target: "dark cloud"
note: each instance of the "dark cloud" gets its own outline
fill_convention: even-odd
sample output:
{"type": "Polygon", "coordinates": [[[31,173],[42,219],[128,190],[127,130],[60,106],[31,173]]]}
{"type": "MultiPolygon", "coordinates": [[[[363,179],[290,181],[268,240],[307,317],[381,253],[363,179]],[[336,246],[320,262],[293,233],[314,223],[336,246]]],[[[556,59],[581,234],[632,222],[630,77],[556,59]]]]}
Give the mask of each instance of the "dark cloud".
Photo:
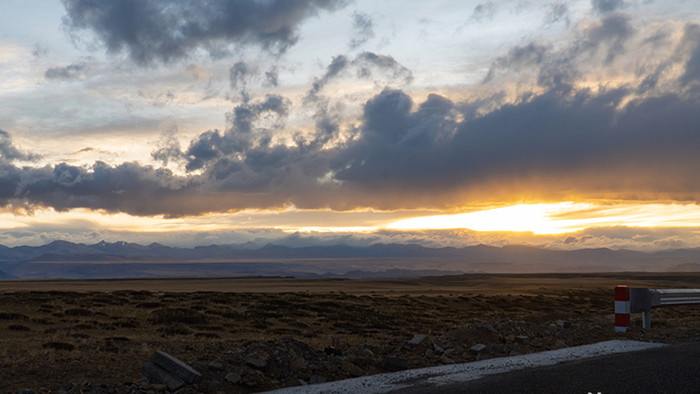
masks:
{"type": "Polygon", "coordinates": [[[265,79],[268,86],[277,87],[279,84],[279,70],[277,66],[273,65],[265,72],[265,79]]]}
{"type": "Polygon", "coordinates": [[[591,0],[591,5],[594,11],[599,14],[603,14],[619,10],[625,6],[624,0],[591,0]]]}
{"type": "Polygon", "coordinates": [[[216,57],[227,54],[232,45],[255,45],[274,53],[283,53],[298,40],[297,30],[302,21],[322,10],[332,10],[345,6],[345,0],[300,0],[296,1],[276,0],[257,2],[242,0],[215,0],[204,2],[193,0],[175,0],[153,1],[127,0],[122,1],[102,0],[63,0],[66,11],[64,23],[75,33],[81,30],[91,30],[110,53],[126,52],[131,59],[142,65],[179,60],[188,57],[193,51],[204,50],[216,57]]]}
{"type": "Polygon", "coordinates": [[[542,65],[551,48],[546,46],[534,43],[530,43],[523,46],[516,46],[510,49],[506,55],[498,58],[493,62],[486,77],[485,76],[484,82],[488,82],[493,79],[497,69],[521,69],[527,67],[542,65]]]}
{"type": "Polygon", "coordinates": [[[67,66],[61,67],[54,67],[47,69],[44,75],[46,79],[53,79],[68,80],[79,79],[84,78],[88,67],[85,63],[80,63],[76,64],[71,64],[67,66]]]}
{"type": "Polygon", "coordinates": [[[279,119],[287,114],[289,102],[276,95],[238,105],[231,114],[231,127],[225,131],[210,130],[194,138],[184,152],[175,144],[166,145],[159,155],[185,161],[189,174],[176,175],[166,169],[134,163],[111,165],[99,162],[88,168],[64,164],[35,168],[0,164],[0,203],[33,206],[51,206],[59,210],[81,207],[141,215],[164,214],[171,216],[252,208],[282,207],[348,209],[370,206],[379,209],[456,207],[472,201],[510,202],[528,200],[564,201],[579,198],[700,201],[699,156],[700,95],[663,94],[651,97],[634,98],[634,87],[592,91],[584,89],[567,92],[549,90],[474,116],[466,103],[457,103],[434,93],[418,104],[402,90],[386,89],[365,103],[359,126],[345,130],[355,135],[344,143],[327,146],[325,135],[337,133],[338,123],[331,107],[321,119],[331,119],[331,123],[318,122],[315,135],[295,137],[294,144],[275,143],[268,118],[279,119]]]}
{"type": "Polygon", "coordinates": [[[373,23],[372,19],[368,14],[357,12],[353,13],[353,29],[355,33],[355,37],[352,38],[349,44],[351,49],[355,49],[363,45],[368,41],[374,37],[373,23]]]}
{"type": "Polygon", "coordinates": [[[359,78],[369,78],[373,76],[373,70],[385,73],[393,80],[400,80],[406,83],[410,83],[413,78],[412,72],[410,70],[399,63],[392,57],[387,55],[376,54],[371,52],[362,52],[351,60],[346,56],[342,55],[335,56],[327,67],[323,76],[315,79],[310,90],[307,95],[307,100],[312,101],[317,99],[318,94],[326,84],[342,75],[342,73],[351,68],[355,69],[359,78]]]}
{"type": "Polygon", "coordinates": [[[248,81],[257,74],[256,68],[244,62],[241,61],[236,63],[229,69],[230,83],[232,89],[238,91],[243,101],[246,102],[250,100],[250,96],[247,90],[248,81]]]}
{"type": "Polygon", "coordinates": [[[33,161],[38,160],[41,156],[31,153],[23,152],[13,145],[10,134],[0,129],[0,164],[7,163],[11,162],[15,160],[29,161],[33,161]]]}

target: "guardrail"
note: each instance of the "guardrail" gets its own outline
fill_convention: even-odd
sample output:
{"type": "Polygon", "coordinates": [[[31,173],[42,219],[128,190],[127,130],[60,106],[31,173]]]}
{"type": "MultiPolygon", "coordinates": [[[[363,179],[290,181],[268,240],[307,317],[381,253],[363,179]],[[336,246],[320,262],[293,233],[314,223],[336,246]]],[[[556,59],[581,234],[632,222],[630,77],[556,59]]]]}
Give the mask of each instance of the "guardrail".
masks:
{"type": "Polygon", "coordinates": [[[700,304],[700,289],[664,289],[630,288],[627,286],[615,286],[615,332],[625,332],[630,325],[630,313],[642,313],[643,328],[650,330],[651,308],[655,307],[671,305],[677,305],[700,304]]]}

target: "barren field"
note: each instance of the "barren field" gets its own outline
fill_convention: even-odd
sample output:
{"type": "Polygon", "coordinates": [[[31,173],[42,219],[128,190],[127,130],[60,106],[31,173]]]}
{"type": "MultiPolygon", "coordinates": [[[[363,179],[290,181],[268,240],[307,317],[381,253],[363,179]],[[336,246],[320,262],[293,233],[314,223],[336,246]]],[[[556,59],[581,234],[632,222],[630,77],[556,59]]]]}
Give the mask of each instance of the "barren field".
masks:
{"type": "Polygon", "coordinates": [[[700,306],[685,306],[652,310],[652,329],[646,332],[640,328],[640,316],[634,316],[632,332],[616,335],[613,331],[613,289],[616,284],[654,288],[700,288],[700,274],[558,274],[554,275],[471,275],[404,280],[303,280],[280,278],[251,278],[71,281],[0,281],[0,391],[13,392],[30,387],[38,392],[117,392],[164,391],[164,387],[144,381],[141,367],[159,349],[179,358],[205,375],[200,384],[180,390],[184,392],[250,392],[397,370],[511,355],[597,342],[618,336],[651,341],[683,341],[700,339],[700,306]],[[476,344],[486,345],[482,352],[471,349],[476,344]]]}

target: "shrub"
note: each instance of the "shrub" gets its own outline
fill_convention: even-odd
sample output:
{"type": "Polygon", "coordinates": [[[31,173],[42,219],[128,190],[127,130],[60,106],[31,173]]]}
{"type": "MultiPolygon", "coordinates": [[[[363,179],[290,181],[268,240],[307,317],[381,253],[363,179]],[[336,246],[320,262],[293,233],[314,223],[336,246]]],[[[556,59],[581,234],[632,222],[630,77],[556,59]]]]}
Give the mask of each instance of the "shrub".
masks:
{"type": "Polygon", "coordinates": [[[151,321],[156,324],[171,324],[175,323],[194,324],[203,324],[207,322],[207,317],[203,314],[189,309],[181,308],[164,308],[152,312],[151,321]]]}

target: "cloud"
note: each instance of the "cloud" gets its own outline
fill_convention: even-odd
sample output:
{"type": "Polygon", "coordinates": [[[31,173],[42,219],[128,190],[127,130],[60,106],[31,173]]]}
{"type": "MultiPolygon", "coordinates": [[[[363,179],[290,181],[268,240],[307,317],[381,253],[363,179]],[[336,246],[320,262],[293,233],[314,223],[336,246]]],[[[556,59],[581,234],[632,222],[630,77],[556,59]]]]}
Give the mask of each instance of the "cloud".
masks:
{"type": "Polygon", "coordinates": [[[61,67],[54,67],[47,69],[44,75],[45,79],[51,79],[68,80],[81,79],[85,77],[88,70],[87,64],[83,63],[79,63],[77,64],[71,64],[67,66],[61,67]]]}
{"type": "Polygon", "coordinates": [[[106,0],[63,0],[66,11],[64,23],[77,38],[78,31],[87,30],[92,32],[109,53],[126,52],[133,61],[142,65],[175,61],[189,57],[194,52],[202,50],[216,57],[228,53],[232,46],[254,45],[272,53],[281,54],[297,42],[298,28],[305,19],[323,10],[333,10],[345,6],[345,1],[321,0],[302,0],[298,1],[274,0],[259,2],[240,0],[216,0],[204,2],[192,0],[169,0],[152,2],[135,0],[116,1],[106,0]]]}
{"type": "Polygon", "coordinates": [[[565,3],[552,3],[547,5],[547,13],[545,17],[545,24],[552,24],[560,21],[564,21],[568,27],[570,22],[568,5],[565,3]]]}
{"type": "Polygon", "coordinates": [[[594,11],[595,12],[602,15],[603,14],[616,11],[624,7],[625,5],[624,0],[591,0],[591,5],[594,11]]]}
{"type": "Polygon", "coordinates": [[[625,45],[634,36],[635,30],[631,23],[630,17],[626,15],[613,13],[605,16],[577,30],[573,41],[563,48],[555,49],[553,45],[548,43],[531,42],[524,45],[518,45],[511,48],[506,55],[497,58],[493,62],[483,82],[487,83],[493,80],[499,71],[514,71],[521,73],[536,70],[536,80],[540,86],[561,91],[571,91],[574,83],[582,74],[581,68],[590,68],[594,63],[603,66],[610,66],[614,61],[625,53],[625,45]]]}
{"type": "Polygon", "coordinates": [[[279,84],[279,70],[277,66],[273,64],[265,73],[265,79],[268,86],[277,87],[279,84]]]}
{"type": "Polygon", "coordinates": [[[229,70],[229,76],[231,88],[238,91],[243,101],[246,102],[250,100],[250,96],[247,90],[247,85],[250,79],[255,76],[257,72],[254,67],[242,61],[239,61],[232,66],[229,70]]]}
{"type": "Polygon", "coordinates": [[[369,78],[373,76],[373,70],[386,73],[392,80],[399,80],[407,84],[413,80],[412,72],[395,60],[392,56],[377,54],[368,51],[358,54],[352,61],[346,55],[340,55],[333,57],[331,63],[327,66],[326,71],[321,77],[315,78],[311,88],[307,95],[307,101],[313,101],[318,99],[317,95],[329,82],[340,77],[347,70],[351,68],[355,68],[358,78],[369,78]]]}
{"type": "Polygon", "coordinates": [[[497,10],[497,4],[491,1],[487,1],[479,4],[473,9],[472,18],[480,22],[484,20],[491,19],[494,17],[497,10]]]}
{"type": "MultiPolygon", "coordinates": [[[[329,83],[345,77],[366,78],[381,74],[397,84],[410,81],[411,73],[392,57],[365,51],[353,57],[337,55],[311,87],[314,130],[296,130],[285,125],[294,105],[287,97],[271,94],[237,104],[228,115],[226,129],[204,130],[182,146],[175,137],[176,128],[166,130],[152,155],[163,167],[134,162],[116,164],[17,166],[13,161],[26,161],[32,156],[14,147],[8,133],[0,132],[0,204],[15,207],[52,207],[63,210],[79,207],[140,215],[160,214],[173,216],[252,209],[310,208],[350,209],[459,208],[473,203],[537,201],[606,200],[647,200],[700,201],[699,157],[700,91],[693,87],[699,75],[700,28],[690,23],[677,34],[664,35],[664,49],[655,57],[636,59],[641,68],[627,74],[624,83],[590,86],[587,72],[608,71],[609,51],[618,45],[624,48],[651,35],[636,35],[627,16],[611,13],[579,27],[571,44],[526,43],[510,49],[492,63],[493,80],[508,72],[531,73],[538,86],[523,85],[519,94],[497,92],[486,98],[460,100],[433,93],[421,99],[399,88],[385,88],[363,103],[358,119],[344,118],[343,108],[320,95],[329,83]],[[175,162],[186,170],[176,174],[164,167],[175,162]],[[660,81],[647,88],[650,78],[660,81]]],[[[250,74],[246,65],[230,72],[232,86],[241,89],[250,74]]],[[[647,42],[648,48],[657,48],[657,43],[647,42]]]]}
{"type": "Polygon", "coordinates": [[[355,33],[355,37],[352,38],[349,44],[350,49],[355,49],[363,45],[368,41],[374,37],[373,23],[372,19],[368,14],[357,12],[353,13],[353,29],[355,33]]]}
{"type": "Polygon", "coordinates": [[[0,130],[0,165],[4,164],[9,163],[16,160],[27,161],[33,161],[38,160],[41,156],[31,153],[23,152],[13,145],[11,135],[5,131],[0,130]]]}
{"type": "Polygon", "coordinates": [[[689,54],[689,58],[685,64],[684,71],[680,82],[685,85],[700,80],[700,25],[694,24],[689,24],[685,26],[681,45],[689,54]]]}

